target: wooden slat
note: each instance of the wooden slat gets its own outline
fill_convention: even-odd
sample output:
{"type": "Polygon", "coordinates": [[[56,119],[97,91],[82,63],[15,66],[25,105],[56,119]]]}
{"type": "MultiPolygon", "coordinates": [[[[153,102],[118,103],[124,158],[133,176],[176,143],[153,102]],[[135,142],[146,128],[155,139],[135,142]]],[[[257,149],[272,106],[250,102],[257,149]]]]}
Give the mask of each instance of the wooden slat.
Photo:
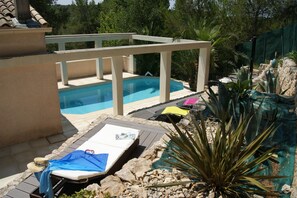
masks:
{"type": "Polygon", "coordinates": [[[144,145],[145,140],[146,140],[150,133],[151,132],[146,131],[143,131],[142,135],[140,137],[140,145],[144,145]]]}
{"type": "Polygon", "coordinates": [[[149,133],[148,137],[146,139],[143,143],[144,146],[149,147],[155,142],[158,141],[156,137],[157,137],[157,133],[149,133]]]}
{"type": "Polygon", "coordinates": [[[39,182],[33,174],[25,180],[24,181],[24,182],[32,185],[37,187],[38,185],[39,187],[39,182]]]}
{"type": "Polygon", "coordinates": [[[79,140],[84,142],[90,139],[90,137],[81,136],[83,137],[79,138],[81,139],[79,140]]]}
{"type": "Polygon", "coordinates": [[[15,198],[28,198],[30,197],[28,193],[25,192],[18,189],[14,189],[10,191],[7,195],[15,198]]]}
{"type": "Polygon", "coordinates": [[[147,110],[141,110],[143,111],[136,112],[132,114],[134,118],[135,117],[145,119],[149,119],[150,118],[155,114],[147,110]]]}
{"type": "Polygon", "coordinates": [[[79,145],[81,145],[89,139],[90,138],[86,139],[81,139],[80,137],[80,139],[76,141],[73,145],[81,146],[79,145]]]}
{"type": "Polygon", "coordinates": [[[20,190],[30,194],[32,192],[36,189],[36,186],[34,186],[30,184],[28,184],[24,182],[23,182],[19,184],[16,188],[20,190]]]}
{"type": "Polygon", "coordinates": [[[106,124],[103,123],[101,123],[97,125],[83,136],[89,138],[91,137],[101,130],[104,126],[106,124]]]}

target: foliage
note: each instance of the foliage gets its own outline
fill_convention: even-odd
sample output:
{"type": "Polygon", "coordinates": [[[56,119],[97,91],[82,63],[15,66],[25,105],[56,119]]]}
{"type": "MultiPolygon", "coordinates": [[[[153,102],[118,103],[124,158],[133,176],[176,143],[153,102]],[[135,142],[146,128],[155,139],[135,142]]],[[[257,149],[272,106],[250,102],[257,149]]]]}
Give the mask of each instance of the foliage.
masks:
{"type": "Polygon", "coordinates": [[[209,100],[206,104],[215,117],[219,119],[223,123],[224,123],[230,120],[233,115],[233,121],[237,124],[239,119],[242,114],[247,115],[254,112],[253,105],[248,96],[248,92],[251,88],[251,81],[248,77],[248,71],[242,67],[239,71],[238,69],[236,73],[237,80],[227,83],[217,82],[218,86],[218,94],[215,94],[211,87],[209,88],[209,92],[207,92],[209,100]]]}
{"type": "Polygon", "coordinates": [[[289,53],[285,56],[291,59],[296,63],[297,63],[297,51],[293,51],[289,53]]]}
{"type": "Polygon", "coordinates": [[[280,84],[278,74],[275,75],[274,73],[269,70],[265,72],[265,74],[266,80],[258,83],[257,88],[258,88],[262,91],[268,93],[274,93],[282,95],[286,93],[285,92],[289,89],[283,90],[281,90],[281,82],[280,84]]]}
{"type": "Polygon", "coordinates": [[[124,10],[126,6],[125,5],[125,1],[115,0],[106,0],[108,1],[103,1],[101,5],[102,9],[102,11],[99,15],[100,27],[98,27],[98,31],[101,33],[109,33],[120,32],[124,32],[124,24],[126,23],[120,23],[126,21],[126,17],[124,10]]]}
{"type": "Polygon", "coordinates": [[[73,34],[86,34],[97,33],[97,27],[98,27],[100,23],[99,24],[98,16],[100,12],[100,4],[96,5],[94,0],[75,0],[71,7],[72,16],[70,20],[71,29],[72,29],[70,33],[73,34]]]}
{"type": "Polygon", "coordinates": [[[154,76],[159,76],[160,70],[160,55],[158,54],[143,54],[141,55],[135,55],[134,57],[136,58],[137,66],[137,74],[141,75],[145,75],[148,71],[149,72],[154,76]]]}
{"type": "MultiPolygon", "coordinates": [[[[63,194],[60,196],[58,197],[61,198],[90,198],[97,197],[96,194],[96,192],[95,191],[91,191],[83,189],[79,191],[74,193],[75,194],[69,195],[63,194]]],[[[103,194],[103,197],[106,198],[111,198],[111,196],[109,192],[107,192],[103,194]]]]}
{"type": "Polygon", "coordinates": [[[71,13],[70,6],[60,5],[53,5],[51,10],[52,10],[51,12],[53,16],[54,17],[46,18],[48,21],[51,27],[53,27],[52,35],[53,33],[53,35],[69,33],[68,30],[69,24],[69,20],[71,16],[71,13]]]}
{"type": "Polygon", "coordinates": [[[241,118],[236,128],[232,128],[232,119],[227,123],[219,126],[215,133],[208,137],[204,119],[199,123],[194,119],[192,119],[190,130],[182,130],[173,124],[175,130],[170,130],[168,135],[171,142],[171,153],[168,153],[172,159],[165,160],[169,165],[176,168],[188,176],[192,182],[197,184],[200,192],[208,192],[213,191],[216,197],[249,197],[253,194],[264,195],[276,195],[276,193],[271,191],[268,187],[261,183],[262,180],[280,178],[279,176],[265,176],[260,174],[264,169],[260,164],[270,158],[273,149],[269,149],[261,155],[254,157],[255,154],[262,144],[276,129],[272,126],[267,128],[249,144],[245,146],[245,135],[251,122],[251,117],[247,116],[241,118]]]}
{"type": "Polygon", "coordinates": [[[249,74],[250,74],[249,70],[243,67],[239,68],[241,69],[235,70],[237,80],[241,82],[243,82],[247,80],[249,80],[249,74]]]}
{"type": "Polygon", "coordinates": [[[250,0],[232,1],[228,1],[220,0],[219,3],[219,16],[220,16],[219,20],[221,24],[224,24],[224,30],[227,31],[231,29],[238,35],[238,37],[245,41],[264,32],[270,31],[274,28],[282,27],[278,21],[283,21],[283,18],[277,18],[279,10],[283,6],[284,2],[283,0],[250,0]]]}
{"type": "Polygon", "coordinates": [[[168,12],[169,2],[168,0],[157,0],[159,1],[151,0],[124,0],[126,1],[118,0],[107,0],[102,2],[102,11],[100,14],[100,20],[101,24],[99,30],[101,32],[135,32],[139,34],[156,35],[162,35],[164,27],[164,21],[165,13],[168,12]]]}
{"type": "Polygon", "coordinates": [[[285,0],[287,1],[284,1],[280,4],[276,5],[274,10],[276,22],[277,27],[282,27],[291,24],[296,23],[297,19],[297,14],[295,11],[297,7],[297,1],[285,0]]]}
{"type": "Polygon", "coordinates": [[[67,196],[69,195],[63,194],[60,196],[58,197],[61,198],[90,198],[95,197],[96,193],[94,191],[90,191],[83,189],[79,191],[74,193],[74,194],[67,196]]]}
{"type": "Polygon", "coordinates": [[[190,50],[188,51],[182,51],[176,52],[173,54],[172,63],[173,64],[172,71],[172,77],[178,79],[183,80],[189,83],[190,88],[192,91],[196,91],[197,81],[197,76],[199,56],[199,51],[197,50],[190,50]]]}
{"type": "MultiPolygon", "coordinates": [[[[243,54],[239,53],[234,50],[234,45],[238,39],[235,35],[231,33],[226,34],[221,31],[222,30],[221,26],[203,19],[198,22],[192,18],[185,22],[179,23],[180,20],[176,19],[177,20],[170,19],[175,25],[175,28],[179,34],[175,33],[175,36],[184,38],[202,41],[211,41],[210,64],[209,79],[216,79],[219,77],[225,76],[231,73],[234,69],[238,67],[239,60],[246,57],[243,54]]],[[[181,56],[179,58],[179,62],[174,62],[174,64],[179,65],[183,65],[187,64],[186,68],[194,67],[188,71],[196,72],[195,74],[189,73],[187,81],[191,84],[196,85],[196,82],[192,83],[195,80],[197,73],[197,69],[199,57],[199,53],[195,52],[190,55],[185,59],[188,61],[184,62],[185,58],[181,56]],[[192,60],[189,59],[192,58],[192,60]]],[[[177,74],[182,73],[182,67],[177,74]]],[[[172,23],[170,27],[174,26],[172,23]]],[[[179,53],[182,55],[184,53],[179,53]]],[[[193,89],[193,87],[190,88],[193,89]]]]}

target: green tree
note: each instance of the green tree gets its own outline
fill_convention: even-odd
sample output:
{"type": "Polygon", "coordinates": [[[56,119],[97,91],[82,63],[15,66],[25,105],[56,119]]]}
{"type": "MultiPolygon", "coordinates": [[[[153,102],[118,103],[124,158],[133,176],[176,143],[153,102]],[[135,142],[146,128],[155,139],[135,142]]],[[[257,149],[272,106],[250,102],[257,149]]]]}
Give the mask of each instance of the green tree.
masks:
{"type": "Polygon", "coordinates": [[[284,0],[282,4],[278,5],[274,10],[276,22],[277,24],[276,28],[282,27],[293,23],[296,23],[297,19],[297,1],[295,0],[284,0]]]}
{"type": "Polygon", "coordinates": [[[219,8],[218,17],[219,15],[218,22],[224,26],[224,31],[228,31],[233,30],[238,36],[242,41],[249,40],[252,36],[261,34],[261,33],[269,31],[276,27],[276,19],[277,14],[284,3],[291,0],[234,0],[230,1],[224,0],[219,0],[218,2],[219,8]]]}
{"type": "Polygon", "coordinates": [[[98,28],[100,24],[98,18],[100,11],[100,4],[96,4],[94,0],[89,1],[87,0],[75,0],[75,2],[70,6],[70,10],[71,14],[69,21],[69,33],[76,34],[85,34],[98,33],[97,28],[98,28]]]}
{"type": "Polygon", "coordinates": [[[51,19],[50,25],[53,29],[52,34],[56,35],[63,34],[67,33],[67,24],[68,24],[71,13],[69,9],[71,7],[67,5],[52,5],[52,9],[51,9],[55,20],[51,19]]]}
{"type": "Polygon", "coordinates": [[[100,28],[100,32],[135,32],[140,34],[157,35],[162,35],[164,28],[165,15],[168,10],[169,6],[169,0],[157,0],[159,1],[151,0],[105,0],[102,4],[102,11],[100,14],[100,20],[101,24],[100,28]]]}
{"type": "Polygon", "coordinates": [[[125,9],[127,9],[127,5],[126,1],[118,0],[106,0],[102,2],[101,7],[102,5],[102,10],[99,15],[100,27],[98,28],[100,33],[109,33],[120,32],[124,32],[125,26],[127,20],[127,16],[125,13],[125,9]]]}

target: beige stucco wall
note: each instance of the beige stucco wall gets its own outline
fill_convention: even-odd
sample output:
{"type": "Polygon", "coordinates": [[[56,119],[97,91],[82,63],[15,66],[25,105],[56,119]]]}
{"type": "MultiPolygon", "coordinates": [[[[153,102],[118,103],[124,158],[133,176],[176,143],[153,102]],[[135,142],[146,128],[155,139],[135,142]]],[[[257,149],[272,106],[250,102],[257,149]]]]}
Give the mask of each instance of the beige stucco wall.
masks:
{"type": "Polygon", "coordinates": [[[56,72],[54,63],[49,64],[25,66],[4,67],[0,67],[0,88],[1,92],[0,103],[0,148],[5,146],[55,134],[62,132],[58,94],[56,72]]]}
{"type": "MultiPolygon", "coordinates": [[[[95,76],[96,74],[96,59],[85,59],[83,60],[67,61],[68,77],[70,79],[81,78],[79,77],[95,76]]],[[[111,72],[111,57],[104,57],[103,60],[103,69],[104,69],[103,73],[106,74],[110,74],[111,72]]],[[[129,62],[129,58],[125,56],[123,56],[123,71],[128,71],[129,62]]],[[[61,81],[61,74],[60,65],[59,61],[56,65],[57,79],[61,81]]]]}
{"type": "Polygon", "coordinates": [[[10,57],[23,55],[36,54],[42,53],[46,52],[45,37],[45,31],[49,30],[51,29],[41,29],[43,28],[35,29],[30,28],[26,29],[8,29],[0,30],[0,57],[10,57]]]}

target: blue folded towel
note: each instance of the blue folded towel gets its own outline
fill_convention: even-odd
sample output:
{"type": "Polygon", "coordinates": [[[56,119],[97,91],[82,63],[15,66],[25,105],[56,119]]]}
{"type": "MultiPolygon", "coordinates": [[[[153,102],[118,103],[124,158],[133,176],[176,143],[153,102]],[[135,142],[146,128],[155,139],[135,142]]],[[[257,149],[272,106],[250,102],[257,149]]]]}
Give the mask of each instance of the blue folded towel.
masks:
{"type": "Polygon", "coordinates": [[[51,198],[54,196],[51,182],[50,177],[50,173],[54,170],[70,170],[91,171],[95,171],[102,172],[105,170],[108,156],[108,154],[93,154],[85,151],[79,150],[75,150],[64,157],[60,159],[56,160],[50,160],[47,168],[41,172],[36,174],[35,175],[39,181],[40,185],[39,192],[45,194],[46,198],[51,198]]]}

